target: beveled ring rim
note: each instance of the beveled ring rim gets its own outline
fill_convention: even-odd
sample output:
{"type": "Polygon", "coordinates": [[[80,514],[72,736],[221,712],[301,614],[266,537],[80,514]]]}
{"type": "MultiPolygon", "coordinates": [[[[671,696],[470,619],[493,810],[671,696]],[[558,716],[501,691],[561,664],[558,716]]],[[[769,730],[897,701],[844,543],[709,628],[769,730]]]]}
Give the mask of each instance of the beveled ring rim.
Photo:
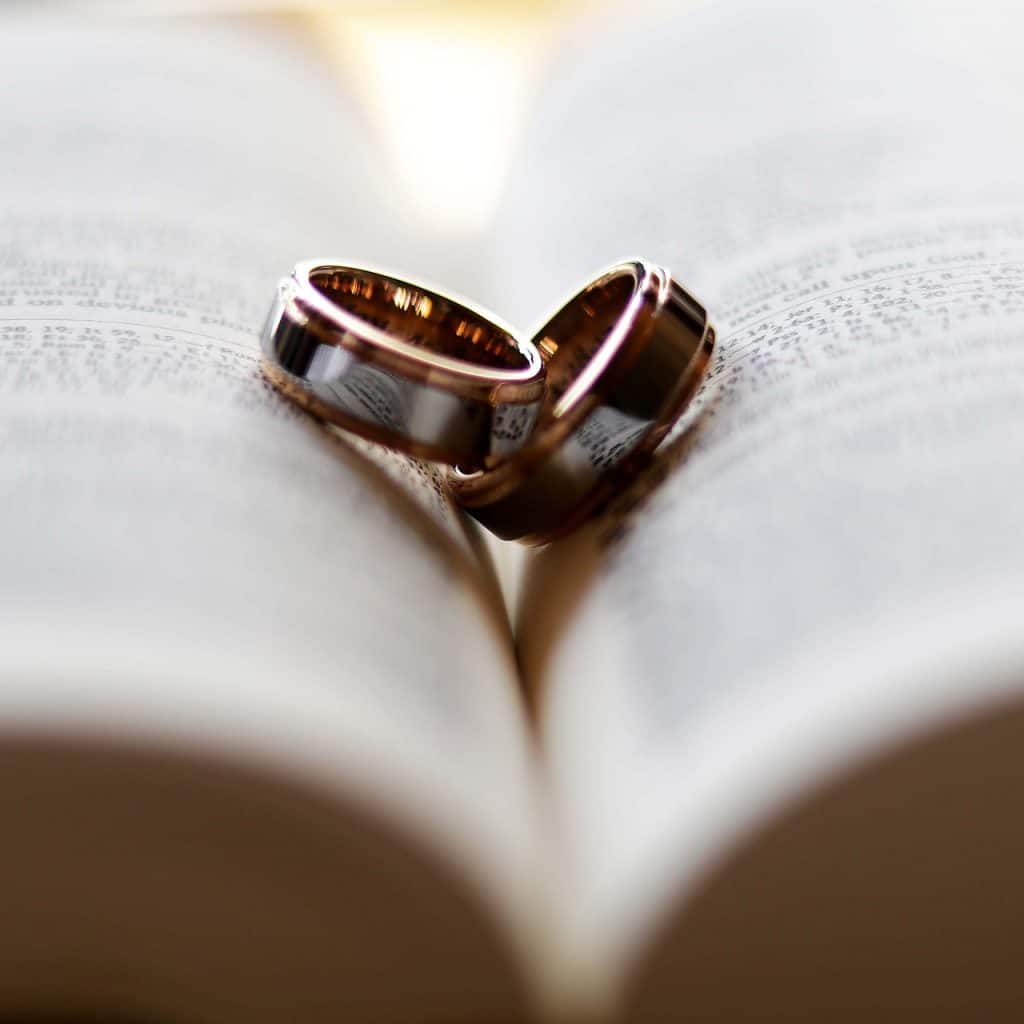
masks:
{"type": "Polygon", "coordinates": [[[375,363],[406,379],[444,389],[465,398],[492,404],[523,403],[538,399],[544,388],[545,364],[535,346],[499,317],[466,299],[421,280],[408,279],[373,265],[333,259],[311,259],[296,264],[292,272],[279,286],[281,301],[294,320],[296,312],[320,342],[345,349],[364,361],[375,363]],[[522,367],[507,368],[475,362],[412,344],[372,323],[330,298],[316,286],[313,280],[317,275],[334,273],[375,278],[389,286],[417,291],[488,326],[522,359],[522,367]]]}
{"type": "Polygon", "coordinates": [[[633,290],[612,329],[552,409],[551,418],[557,421],[572,416],[594,395],[603,395],[611,385],[615,373],[622,369],[622,363],[631,350],[643,345],[654,326],[654,317],[665,300],[670,278],[663,268],[641,259],[632,259],[609,266],[577,291],[531,333],[532,338],[540,337],[556,318],[568,308],[585,301],[588,295],[607,286],[618,277],[632,276],[633,290]]]}

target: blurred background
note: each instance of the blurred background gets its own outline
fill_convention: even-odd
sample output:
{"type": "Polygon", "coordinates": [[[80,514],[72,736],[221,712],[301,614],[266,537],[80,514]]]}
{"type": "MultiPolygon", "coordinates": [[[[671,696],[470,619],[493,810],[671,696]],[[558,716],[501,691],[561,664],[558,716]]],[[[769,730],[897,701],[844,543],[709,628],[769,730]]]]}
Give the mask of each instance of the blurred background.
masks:
{"type": "MultiPolygon", "coordinates": [[[[7,0],[2,12],[7,21],[55,16],[106,19],[278,19],[282,25],[314,36],[348,91],[361,101],[369,127],[398,186],[390,192],[399,214],[413,225],[458,236],[475,234],[491,224],[524,135],[533,104],[545,81],[563,60],[574,61],[587,41],[615,31],[617,26],[667,15],[683,15],[716,0],[361,0],[309,3],[244,0],[96,0],[76,3],[41,0],[7,0]]],[[[904,0],[898,5],[916,13],[923,45],[938,44],[952,58],[987,52],[992,72],[1024,96],[1024,64],[1019,59],[1019,41],[1024,31],[1024,6],[1012,0],[904,0]]]]}
{"type": "MultiPolygon", "coordinates": [[[[371,123],[398,174],[410,216],[422,218],[427,226],[461,230],[483,229],[493,217],[526,127],[533,100],[561,59],[576,60],[587,39],[613,32],[620,23],[684,14],[715,4],[715,0],[452,0],[432,2],[381,1],[321,6],[305,15],[317,26],[340,68],[347,69],[371,115],[371,123]],[[438,136],[439,115],[459,125],[471,139],[473,158],[467,160],[465,143],[444,143],[438,136]]],[[[1024,28],[1024,4],[1003,0],[990,3],[965,0],[909,0],[919,15],[922,36],[970,55],[980,45],[991,53],[993,64],[1024,93],[1024,66],[1019,60],[1019,44],[1024,28]]]]}
{"type": "Polygon", "coordinates": [[[3,12],[8,20],[92,16],[98,19],[278,19],[284,28],[315,35],[348,90],[362,101],[372,131],[400,185],[395,199],[406,218],[457,234],[481,229],[492,219],[534,96],[560,44],[573,49],[572,35],[579,29],[598,33],[629,13],[636,16],[697,6],[702,0],[504,0],[368,0],[327,3],[277,3],[270,0],[101,0],[73,3],[8,0],[3,12]],[[458,135],[441,125],[458,125],[458,135]]]}

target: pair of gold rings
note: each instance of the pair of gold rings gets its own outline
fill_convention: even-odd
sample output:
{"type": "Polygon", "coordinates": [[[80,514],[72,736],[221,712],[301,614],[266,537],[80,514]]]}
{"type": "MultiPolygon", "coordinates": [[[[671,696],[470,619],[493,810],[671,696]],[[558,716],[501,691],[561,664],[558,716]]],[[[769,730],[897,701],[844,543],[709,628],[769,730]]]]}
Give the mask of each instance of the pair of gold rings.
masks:
{"type": "Polygon", "coordinates": [[[393,448],[452,466],[449,480],[454,496],[478,521],[502,538],[542,544],[573,529],[634,476],[695,394],[710,361],[716,336],[704,308],[662,268],[642,260],[628,260],[601,273],[562,305],[528,341],[492,315],[434,289],[367,268],[322,261],[301,262],[279,287],[261,339],[269,376],[280,389],[322,419],[393,448]]]}

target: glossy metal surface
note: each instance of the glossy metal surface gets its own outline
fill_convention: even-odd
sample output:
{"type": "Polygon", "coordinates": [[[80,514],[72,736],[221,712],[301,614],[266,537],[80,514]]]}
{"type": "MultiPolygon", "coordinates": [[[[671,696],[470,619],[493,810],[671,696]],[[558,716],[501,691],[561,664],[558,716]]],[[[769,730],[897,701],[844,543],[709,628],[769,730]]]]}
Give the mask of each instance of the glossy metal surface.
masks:
{"type": "Polygon", "coordinates": [[[474,468],[487,466],[520,448],[533,428],[544,392],[544,365],[532,343],[522,341],[492,317],[433,289],[373,270],[320,261],[299,264],[291,276],[281,282],[261,337],[268,373],[276,385],[316,415],[369,438],[418,456],[474,468]]]}
{"type": "Polygon", "coordinates": [[[637,259],[611,268],[570,299],[535,335],[534,341],[547,365],[548,392],[534,431],[522,448],[492,469],[474,473],[455,471],[451,479],[456,496],[475,518],[500,537],[541,544],[570,531],[633,477],[693,397],[708,367],[716,338],[703,307],[661,268],[637,259]]]}

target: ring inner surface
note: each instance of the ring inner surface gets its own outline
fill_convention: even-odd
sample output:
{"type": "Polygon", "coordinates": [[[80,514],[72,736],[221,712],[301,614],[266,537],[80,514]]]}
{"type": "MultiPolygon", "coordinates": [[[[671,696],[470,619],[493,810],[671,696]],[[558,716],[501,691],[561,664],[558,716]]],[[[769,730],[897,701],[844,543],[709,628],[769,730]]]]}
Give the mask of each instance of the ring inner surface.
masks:
{"type": "Polygon", "coordinates": [[[621,317],[633,295],[636,284],[634,276],[627,270],[618,275],[589,287],[568,302],[536,335],[534,340],[545,362],[547,387],[541,416],[548,414],[578,377],[605,341],[621,317]]]}
{"type": "Polygon", "coordinates": [[[518,370],[528,366],[529,362],[508,333],[485,318],[453,301],[411,284],[368,272],[326,268],[310,273],[310,283],[323,295],[353,315],[403,342],[437,354],[492,368],[518,370]]]}

